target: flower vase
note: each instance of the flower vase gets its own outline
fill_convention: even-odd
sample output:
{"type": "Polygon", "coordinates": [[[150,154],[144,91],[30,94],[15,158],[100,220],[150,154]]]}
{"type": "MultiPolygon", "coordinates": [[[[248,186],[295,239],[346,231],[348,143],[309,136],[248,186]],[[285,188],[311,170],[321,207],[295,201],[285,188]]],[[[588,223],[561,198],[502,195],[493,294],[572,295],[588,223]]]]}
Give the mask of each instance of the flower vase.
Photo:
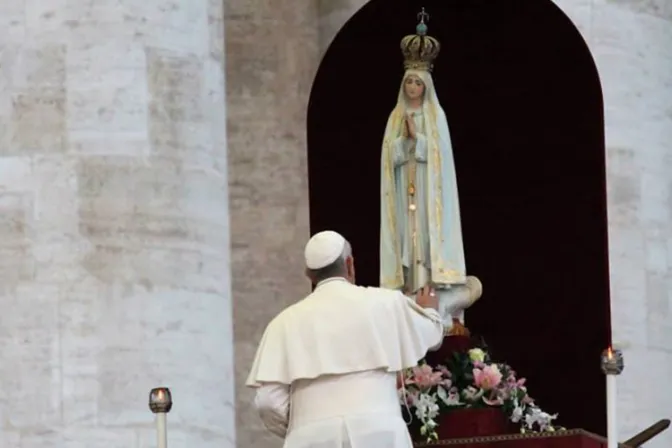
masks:
{"type": "Polygon", "coordinates": [[[442,414],[438,419],[438,426],[436,430],[439,440],[491,436],[509,434],[518,432],[512,423],[511,424],[502,409],[494,407],[486,408],[473,408],[461,409],[442,414]]]}

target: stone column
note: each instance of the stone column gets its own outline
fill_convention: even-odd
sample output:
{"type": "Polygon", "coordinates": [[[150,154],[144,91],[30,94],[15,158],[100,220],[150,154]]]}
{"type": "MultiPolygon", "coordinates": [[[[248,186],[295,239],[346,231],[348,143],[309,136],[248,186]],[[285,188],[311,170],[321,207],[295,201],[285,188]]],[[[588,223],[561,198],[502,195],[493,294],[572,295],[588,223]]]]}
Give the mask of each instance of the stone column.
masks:
{"type": "Polygon", "coordinates": [[[306,115],[310,89],[319,60],[316,4],[304,0],[252,2],[248,0],[226,0],[226,53],[228,145],[230,158],[230,178],[233,291],[234,301],[237,400],[236,409],[238,447],[265,448],[281,446],[283,441],[265,430],[253,405],[254,395],[244,384],[264,328],[275,315],[310,292],[310,285],[304,274],[303,248],[310,235],[309,225],[306,132],[306,115]]]}
{"type": "Polygon", "coordinates": [[[221,1],[72,0],[66,1],[0,0],[0,346],[0,445],[4,448],[154,447],[153,416],[147,408],[148,391],[157,384],[171,387],[176,405],[169,416],[170,447],[234,447],[233,370],[225,102],[223,62],[223,6],[221,1]]]}

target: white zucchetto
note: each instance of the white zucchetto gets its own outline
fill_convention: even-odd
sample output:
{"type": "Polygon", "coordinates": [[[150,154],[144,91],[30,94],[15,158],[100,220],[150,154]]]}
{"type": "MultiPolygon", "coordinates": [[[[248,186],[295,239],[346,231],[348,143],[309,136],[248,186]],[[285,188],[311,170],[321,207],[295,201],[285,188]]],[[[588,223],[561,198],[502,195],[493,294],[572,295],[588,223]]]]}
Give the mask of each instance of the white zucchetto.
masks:
{"type": "Polygon", "coordinates": [[[335,262],[342,254],[345,248],[346,239],[335,231],[324,231],[316,234],[310,239],[306,245],[304,254],[307,268],[313,270],[324,268],[335,262]]]}

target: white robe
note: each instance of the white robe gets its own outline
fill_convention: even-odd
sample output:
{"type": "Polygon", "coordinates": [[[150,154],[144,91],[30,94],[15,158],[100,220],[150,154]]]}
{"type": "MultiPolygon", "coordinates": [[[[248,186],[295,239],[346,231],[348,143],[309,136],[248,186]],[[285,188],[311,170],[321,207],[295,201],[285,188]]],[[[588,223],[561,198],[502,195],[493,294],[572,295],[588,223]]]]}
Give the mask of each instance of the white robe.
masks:
{"type": "Polygon", "coordinates": [[[443,328],[439,314],[433,310],[422,309],[400,292],[376,288],[357,287],[342,279],[331,279],[321,283],[311,295],[281,313],[267,326],[246,385],[258,388],[255,404],[266,427],[275,434],[285,438],[284,448],[411,448],[412,444],[402,415],[396,388],[396,375],[400,370],[414,366],[429,350],[440,345],[443,337],[443,328]]]}

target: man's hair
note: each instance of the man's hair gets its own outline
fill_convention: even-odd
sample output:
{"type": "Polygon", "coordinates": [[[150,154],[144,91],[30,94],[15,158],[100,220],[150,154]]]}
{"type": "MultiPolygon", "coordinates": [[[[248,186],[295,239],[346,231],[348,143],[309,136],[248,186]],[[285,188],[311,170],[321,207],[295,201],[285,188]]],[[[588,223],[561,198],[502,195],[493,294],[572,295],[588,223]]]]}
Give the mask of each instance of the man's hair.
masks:
{"type": "Polygon", "coordinates": [[[312,281],[316,284],[329,278],[345,276],[347,274],[346,259],[352,255],[352,250],[348,241],[345,241],[344,249],[340,256],[332,263],[320,269],[308,269],[308,274],[312,281]]]}

